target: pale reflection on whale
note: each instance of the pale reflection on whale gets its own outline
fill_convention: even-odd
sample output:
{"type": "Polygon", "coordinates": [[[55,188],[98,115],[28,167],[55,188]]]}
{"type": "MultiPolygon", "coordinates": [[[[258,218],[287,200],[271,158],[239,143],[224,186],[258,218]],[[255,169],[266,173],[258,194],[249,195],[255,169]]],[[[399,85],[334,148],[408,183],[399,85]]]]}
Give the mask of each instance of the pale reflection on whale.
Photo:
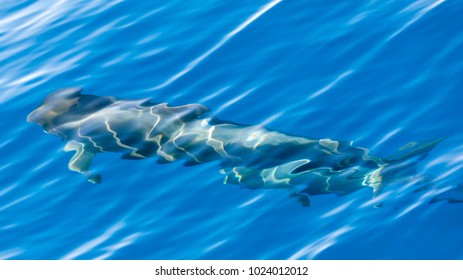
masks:
{"type": "Polygon", "coordinates": [[[67,142],[63,150],[76,152],[69,163],[69,169],[84,174],[91,183],[101,183],[101,176],[92,172],[90,168],[93,157],[98,153],[107,152],[123,152],[122,159],[143,159],[149,157],[157,157],[160,164],[181,160],[188,166],[214,161],[220,162],[221,172],[225,176],[224,183],[241,185],[246,188],[287,189],[304,205],[310,205],[309,195],[332,193],[343,195],[367,187],[372,188],[374,194],[379,193],[385,181],[401,179],[412,175],[418,159],[426,155],[440,140],[419,143],[413,142],[407,145],[395,156],[387,158],[372,157],[366,148],[353,147],[351,142],[293,136],[257,125],[253,126],[237,124],[208,117],[207,113],[209,109],[199,103],[173,107],[165,103],[156,104],[146,100],[121,100],[114,97],[105,97],[81,94],[82,88],[65,88],[54,92],[45,98],[42,104],[28,116],[28,121],[37,123],[48,133],[61,137],[67,142]]]}

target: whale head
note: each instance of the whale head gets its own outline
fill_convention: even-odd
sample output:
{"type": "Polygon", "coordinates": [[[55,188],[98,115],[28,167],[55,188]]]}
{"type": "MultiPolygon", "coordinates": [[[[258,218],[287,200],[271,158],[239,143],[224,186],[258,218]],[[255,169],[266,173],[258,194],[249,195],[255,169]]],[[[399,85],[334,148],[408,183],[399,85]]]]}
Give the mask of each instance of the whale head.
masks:
{"type": "Polygon", "coordinates": [[[75,87],[73,88],[68,88],[60,89],[52,93],[45,98],[42,104],[28,115],[27,121],[36,123],[41,126],[47,131],[52,127],[55,122],[55,119],[64,113],[69,112],[78,102],[83,88],[75,87]]]}

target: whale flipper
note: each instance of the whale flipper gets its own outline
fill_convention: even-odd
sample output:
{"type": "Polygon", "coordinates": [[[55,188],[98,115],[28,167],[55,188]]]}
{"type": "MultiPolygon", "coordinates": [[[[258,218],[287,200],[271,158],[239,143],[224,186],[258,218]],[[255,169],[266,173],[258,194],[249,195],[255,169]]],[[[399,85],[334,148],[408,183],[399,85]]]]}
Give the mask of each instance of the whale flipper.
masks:
{"type": "Polygon", "coordinates": [[[88,181],[92,183],[97,184],[101,183],[101,176],[97,174],[91,174],[89,171],[95,153],[86,148],[85,144],[74,141],[70,141],[64,146],[64,151],[68,152],[69,151],[75,151],[74,155],[71,159],[68,164],[68,168],[73,171],[75,171],[85,175],[88,181]]]}

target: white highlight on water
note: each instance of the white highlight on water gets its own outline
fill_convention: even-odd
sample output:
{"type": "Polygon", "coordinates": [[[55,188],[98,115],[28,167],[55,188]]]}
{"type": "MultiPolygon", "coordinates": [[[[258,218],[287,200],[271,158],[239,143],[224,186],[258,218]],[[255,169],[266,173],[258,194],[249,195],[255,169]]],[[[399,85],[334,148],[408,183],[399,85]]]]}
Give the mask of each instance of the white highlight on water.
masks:
{"type": "Polygon", "coordinates": [[[254,91],[257,88],[253,88],[249,90],[248,90],[245,92],[227,102],[222,105],[215,111],[214,116],[228,107],[232,105],[240,100],[244,98],[254,91]]]}
{"type": "Polygon", "coordinates": [[[351,70],[345,71],[347,72],[342,73],[338,76],[330,83],[324,87],[312,94],[306,99],[309,100],[319,96],[323,94],[332,88],[338,83],[348,76],[352,74],[355,71],[351,70]]]}
{"type": "Polygon", "coordinates": [[[216,51],[225,44],[237,34],[249,25],[280,2],[283,0],[273,0],[259,9],[259,10],[246,20],[237,27],[227,34],[217,43],[211,48],[201,55],[192,61],[182,70],[176,74],[160,85],[153,88],[155,90],[161,89],[169,85],[189,72],[193,69],[209,56],[216,51]]]}
{"type": "Polygon", "coordinates": [[[343,204],[328,212],[321,216],[321,218],[327,218],[335,215],[342,212],[343,211],[349,207],[354,201],[353,200],[348,202],[347,202],[343,204]]]}
{"type": "Polygon", "coordinates": [[[418,207],[427,203],[429,199],[440,194],[452,189],[451,185],[450,187],[441,188],[427,191],[427,192],[422,195],[421,196],[417,201],[407,207],[402,211],[395,216],[395,220],[409,213],[418,208],[418,207]]]}
{"type": "Polygon", "coordinates": [[[21,197],[1,207],[0,208],[0,212],[4,211],[5,210],[22,202],[28,199],[37,193],[34,192],[27,195],[21,197]]]}
{"type": "Polygon", "coordinates": [[[336,243],[340,236],[341,236],[354,229],[352,227],[348,226],[344,226],[323,237],[316,241],[312,242],[308,245],[298,251],[288,259],[299,259],[305,257],[308,259],[312,259],[316,257],[320,253],[336,243]]]}
{"type": "Polygon", "coordinates": [[[227,86],[225,87],[224,87],[200,100],[199,101],[200,104],[204,103],[209,100],[221,95],[224,92],[231,88],[231,86],[227,86]]]}
{"type": "Polygon", "coordinates": [[[23,253],[24,251],[22,249],[16,248],[14,249],[12,249],[0,252],[0,260],[4,260],[12,258],[23,253]]]}
{"type": "Polygon", "coordinates": [[[107,252],[101,255],[94,259],[97,260],[107,259],[110,257],[119,250],[132,244],[139,238],[144,235],[141,233],[134,233],[124,238],[115,244],[102,249],[102,250],[106,250],[107,252]]]}
{"type": "MultiPolygon", "coordinates": [[[[392,39],[401,33],[411,25],[413,24],[421,18],[427,13],[438,6],[444,2],[446,1],[444,0],[438,0],[431,4],[432,5],[427,6],[419,11],[419,12],[415,14],[415,16],[398,30],[388,37],[387,40],[388,41],[392,39]]],[[[421,3],[424,1],[420,1],[412,4],[403,10],[406,10],[417,4],[421,3]]]]}
{"type": "Polygon", "coordinates": [[[123,222],[119,222],[114,225],[108,229],[102,234],[94,239],[87,242],[70,252],[61,258],[65,260],[74,259],[77,257],[89,252],[90,251],[99,245],[108,240],[118,231],[123,228],[125,224],[123,222]]]}
{"type": "Polygon", "coordinates": [[[402,128],[400,127],[398,128],[397,128],[388,133],[379,140],[375,145],[370,148],[370,150],[372,150],[378,147],[382,144],[387,141],[392,137],[402,130],[402,128]]]}
{"type": "Polygon", "coordinates": [[[214,244],[213,244],[205,249],[204,250],[203,252],[206,253],[211,251],[219,247],[224,244],[229,240],[226,239],[221,241],[220,241],[214,244]]]}
{"type": "Polygon", "coordinates": [[[265,196],[263,195],[265,194],[261,194],[245,202],[238,206],[238,208],[242,208],[250,205],[253,204],[258,201],[265,196]]]}

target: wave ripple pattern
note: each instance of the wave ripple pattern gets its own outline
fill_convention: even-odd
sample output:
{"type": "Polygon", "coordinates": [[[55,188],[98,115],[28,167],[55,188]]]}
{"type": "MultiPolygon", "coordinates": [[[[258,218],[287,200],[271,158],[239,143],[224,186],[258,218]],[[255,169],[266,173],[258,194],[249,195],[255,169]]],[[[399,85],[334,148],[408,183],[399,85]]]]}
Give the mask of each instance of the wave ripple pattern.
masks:
{"type": "Polygon", "coordinates": [[[4,1],[0,6],[0,190],[0,259],[463,259],[461,248],[463,193],[463,135],[462,131],[463,49],[463,6],[458,1],[426,0],[341,2],[337,1],[217,1],[60,1],[4,1]],[[104,178],[102,184],[92,185],[66,167],[73,156],[63,150],[66,144],[58,138],[45,136],[39,127],[25,120],[53,90],[82,86],[86,93],[129,100],[147,99],[174,107],[200,103],[211,110],[209,117],[262,128],[308,139],[333,139],[350,147],[367,147],[370,154],[386,160],[403,159],[416,147],[433,147],[405,162],[412,168],[391,169],[393,179],[374,198],[370,186],[339,196],[332,194],[310,196],[310,207],[303,207],[277,190],[249,187],[244,184],[223,184],[224,177],[233,173],[220,174],[221,161],[212,161],[185,167],[181,160],[159,165],[155,157],[139,160],[121,160],[117,153],[103,153],[92,160],[92,171],[104,178]]]}

